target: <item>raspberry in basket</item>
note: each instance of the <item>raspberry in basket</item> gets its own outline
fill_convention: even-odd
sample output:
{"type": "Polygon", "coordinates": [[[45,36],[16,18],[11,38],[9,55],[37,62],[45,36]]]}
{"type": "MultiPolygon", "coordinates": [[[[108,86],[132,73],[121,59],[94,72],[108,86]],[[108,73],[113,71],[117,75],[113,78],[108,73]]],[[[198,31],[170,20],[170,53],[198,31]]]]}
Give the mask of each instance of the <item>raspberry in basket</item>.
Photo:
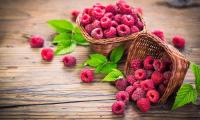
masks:
{"type": "Polygon", "coordinates": [[[92,24],[87,24],[85,27],[86,32],[89,34],[91,34],[91,32],[93,29],[93,28],[92,24]]]}
{"type": "Polygon", "coordinates": [[[100,8],[96,7],[95,8],[94,7],[92,11],[91,14],[92,12],[92,16],[94,19],[98,19],[102,18],[105,12],[105,11],[100,8]]]}
{"type": "Polygon", "coordinates": [[[146,72],[146,71],[142,69],[139,69],[134,72],[134,76],[136,80],[142,80],[146,79],[146,75],[147,77],[146,72]]]}
{"type": "Polygon", "coordinates": [[[117,22],[113,20],[112,22],[111,20],[111,26],[117,28],[118,24],[117,22]]]}
{"type": "Polygon", "coordinates": [[[91,18],[88,14],[84,14],[81,18],[81,23],[82,25],[86,25],[90,23],[91,22],[91,18]]]}
{"type": "Polygon", "coordinates": [[[107,17],[111,19],[114,17],[112,13],[110,12],[107,13],[106,14],[105,12],[104,17],[107,17]]]}
{"type": "Polygon", "coordinates": [[[133,101],[136,101],[140,99],[145,97],[145,91],[141,88],[136,88],[136,91],[135,89],[132,95],[131,98],[133,101]]]}
{"type": "Polygon", "coordinates": [[[105,9],[107,11],[105,12],[110,12],[114,14],[116,14],[117,10],[117,6],[115,5],[110,4],[108,5],[107,5],[105,9]]]}
{"type": "Polygon", "coordinates": [[[164,32],[160,30],[155,30],[151,32],[153,34],[160,38],[160,39],[164,41],[165,37],[164,39],[164,32]]]}
{"type": "Polygon", "coordinates": [[[133,59],[130,64],[132,64],[129,66],[135,70],[142,68],[142,61],[139,59],[133,59]]]}
{"type": "Polygon", "coordinates": [[[114,19],[118,24],[121,23],[122,17],[122,15],[120,14],[118,14],[114,16],[114,19]]]}
{"type": "Polygon", "coordinates": [[[147,56],[144,61],[144,68],[148,70],[154,69],[153,68],[153,64],[154,60],[153,57],[149,56],[147,56]]]}
{"type": "Polygon", "coordinates": [[[123,24],[117,26],[117,31],[119,36],[125,36],[129,35],[131,31],[130,30],[130,29],[127,25],[123,24]]]}
{"type": "Polygon", "coordinates": [[[132,26],[133,26],[135,21],[133,17],[130,15],[123,15],[122,18],[122,23],[126,25],[131,27],[132,26]]]}
{"type": "Polygon", "coordinates": [[[137,26],[131,26],[131,32],[134,33],[139,32],[140,31],[137,26]]]}
{"type": "Polygon", "coordinates": [[[163,74],[160,72],[156,71],[155,70],[152,74],[151,78],[155,85],[159,85],[158,84],[162,83],[163,79],[163,74]]]}
{"type": "Polygon", "coordinates": [[[102,17],[100,21],[101,23],[101,27],[103,28],[107,28],[111,27],[111,19],[107,17],[102,17]]]}
{"type": "Polygon", "coordinates": [[[150,79],[146,79],[148,80],[141,81],[141,83],[140,83],[142,88],[146,91],[151,90],[155,88],[154,85],[153,81],[150,79]]]}
{"type": "Polygon", "coordinates": [[[115,27],[111,27],[105,30],[104,31],[104,36],[107,38],[111,38],[116,37],[116,32],[117,34],[116,29],[115,27]]]}
{"type": "Polygon", "coordinates": [[[160,59],[155,59],[153,63],[153,66],[156,71],[163,72],[166,68],[166,66],[164,62],[160,59]]]}
{"type": "Polygon", "coordinates": [[[91,35],[92,37],[96,39],[100,39],[103,38],[103,32],[101,28],[96,28],[92,30],[91,35]]]}

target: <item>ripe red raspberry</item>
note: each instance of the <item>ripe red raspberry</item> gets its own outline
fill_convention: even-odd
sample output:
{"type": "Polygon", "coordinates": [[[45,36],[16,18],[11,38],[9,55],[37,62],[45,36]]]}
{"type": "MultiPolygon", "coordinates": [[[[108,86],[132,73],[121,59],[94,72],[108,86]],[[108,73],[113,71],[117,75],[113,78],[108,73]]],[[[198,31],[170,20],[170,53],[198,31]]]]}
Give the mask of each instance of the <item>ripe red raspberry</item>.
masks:
{"type": "Polygon", "coordinates": [[[80,12],[81,11],[76,10],[72,10],[71,12],[72,20],[75,21],[78,16],[80,12]]]}
{"type": "Polygon", "coordinates": [[[94,74],[92,70],[88,69],[85,69],[81,71],[80,77],[82,81],[83,82],[88,83],[93,82],[94,76],[94,74]]]}
{"type": "Polygon", "coordinates": [[[91,35],[93,38],[98,39],[102,39],[103,37],[103,32],[101,28],[96,28],[92,30],[91,35]]]}
{"type": "Polygon", "coordinates": [[[128,84],[127,80],[123,79],[118,79],[115,83],[116,88],[121,91],[125,90],[128,85],[128,84]]]}
{"type": "Polygon", "coordinates": [[[105,9],[105,6],[100,3],[97,3],[93,5],[93,8],[97,8],[96,7],[101,9],[105,9]]]}
{"type": "Polygon", "coordinates": [[[95,28],[101,28],[101,25],[99,20],[94,20],[92,23],[93,30],[95,28]]]}
{"type": "Polygon", "coordinates": [[[135,81],[137,82],[134,82],[133,87],[139,88],[140,86],[141,88],[141,85],[139,81],[135,81]]]}
{"type": "Polygon", "coordinates": [[[107,11],[105,12],[110,12],[114,14],[116,14],[117,10],[117,6],[115,5],[110,4],[108,5],[107,5],[105,9],[107,11]]]}
{"type": "Polygon", "coordinates": [[[136,88],[137,87],[130,85],[132,86],[128,86],[125,91],[128,93],[130,98],[131,98],[131,97],[133,93],[136,88]]]}
{"type": "Polygon", "coordinates": [[[145,94],[145,91],[141,88],[136,88],[133,93],[131,97],[132,100],[135,101],[140,100],[138,99],[144,98],[145,94]]]}
{"type": "Polygon", "coordinates": [[[163,95],[166,89],[166,87],[162,84],[161,83],[158,87],[158,92],[159,90],[160,95],[163,95]]]}
{"type": "Polygon", "coordinates": [[[118,7],[122,4],[126,3],[125,0],[117,0],[116,3],[116,4],[118,7]]]}
{"type": "Polygon", "coordinates": [[[43,48],[41,52],[41,55],[43,59],[47,61],[51,61],[53,59],[54,53],[52,49],[50,48],[43,48]]]}
{"type": "Polygon", "coordinates": [[[122,23],[126,25],[131,27],[132,26],[133,26],[135,21],[133,17],[130,15],[123,15],[122,18],[122,23]]]}
{"type": "Polygon", "coordinates": [[[116,100],[119,101],[123,101],[124,103],[128,103],[129,101],[129,96],[128,92],[124,91],[119,91],[116,95],[116,100]]]}
{"type": "Polygon", "coordinates": [[[152,74],[151,78],[155,85],[159,85],[158,84],[162,83],[163,79],[163,74],[160,72],[156,71],[155,70],[152,74]]]}
{"type": "Polygon", "coordinates": [[[85,8],[83,11],[83,13],[87,14],[91,16],[92,16],[92,13],[93,9],[91,8],[85,8]]]}
{"type": "Polygon", "coordinates": [[[93,18],[98,19],[102,18],[105,12],[106,11],[101,9],[101,8],[96,7],[94,8],[93,9],[92,14],[93,18]]]}
{"type": "Polygon", "coordinates": [[[173,43],[175,47],[180,48],[184,48],[185,44],[185,39],[182,37],[177,35],[172,38],[172,43],[173,43]]]}
{"type": "Polygon", "coordinates": [[[136,33],[140,31],[137,26],[131,26],[131,31],[132,33],[136,33]]]}
{"type": "Polygon", "coordinates": [[[171,71],[167,71],[163,73],[163,75],[164,79],[165,79],[169,80],[171,76],[171,71]]]}
{"type": "Polygon", "coordinates": [[[40,36],[36,35],[34,35],[30,37],[29,42],[31,47],[34,48],[39,48],[43,47],[44,42],[44,38],[40,36]]]}
{"type": "Polygon", "coordinates": [[[155,88],[154,85],[153,81],[150,79],[146,79],[148,80],[141,81],[141,83],[140,83],[142,88],[146,91],[151,90],[155,88]]]}
{"type": "Polygon", "coordinates": [[[111,19],[107,17],[102,17],[100,21],[101,23],[102,28],[107,28],[111,27],[111,19]]]}
{"type": "Polygon", "coordinates": [[[116,21],[111,21],[111,26],[117,28],[118,24],[116,21]]]}
{"type": "Polygon", "coordinates": [[[163,72],[166,68],[165,63],[160,59],[154,59],[153,66],[156,71],[163,72]]]}
{"type": "Polygon", "coordinates": [[[104,17],[107,17],[111,19],[114,17],[112,13],[110,12],[107,13],[106,14],[105,12],[104,17]]]}
{"type": "Polygon", "coordinates": [[[112,38],[116,36],[117,32],[116,33],[116,28],[115,27],[111,27],[105,30],[104,31],[104,36],[107,38],[112,38]]]}
{"type": "Polygon", "coordinates": [[[156,103],[159,101],[160,96],[158,91],[154,90],[149,90],[146,95],[146,99],[147,98],[151,101],[149,102],[156,103]]]}
{"type": "Polygon", "coordinates": [[[143,15],[143,9],[139,7],[138,8],[134,8],[134,12],[138,14],[143,15]]]}
{"type": "Polygon", "coordinates": [[[70,55],[65,55],[67,56],[64,56],[62,60],[65,66],[68,67],[72,67],[76,65],[76,58],[75,57],[70,55]]]}
{"type": "Polygon", "coordinates": [[[119,24],[120,24],[122,19],[122,15],[120,14],[118,14],[114,16],[114,21],[115,21],[119,24]]]}
{"type": "Polygon", "coordinates": [[[153,34],[160,38],[162,41],[165,41],[164,32],[160,30],[155,30],[151,32],[153,34]]]}
{"type": "Polygon", "coordinates": [[[89,34],[91,34],[91,32],[93,29],[93,28],[92,24],[87,24],[85,27],[86,32],[89,34]]]}
{"type": "Polygon", "coordinates": [[[81,18],[81,24],[84,26],[90,23],[91,21],[91,17],[87,14],[83,14],[83,16],[81,18]]]}
{"type": "Polygon", "coordinates": [[[149,56],[147,56],[144,61],[144,68],[148,70],[154,69],[153,68],[153,64],[154,60],[153,57],[149,56]]]}
{"type": "Polygon", "coordinates": [[[123,14],[131,14],[132,12],[132,8],[128,5],[129,4],[123,3],[118,5],[119,8],[119,12],[123,14]]]}
{"type": "Polygon", "coordinates": [[[133,83],[137,81],[136,80],[134,76],[132,75],[128,75],[127,78],[128,83],[132,85],[135,84],[133,83]]]}
{"type": "Polygon", "coordinates": [[[117,115],[119,115],[124,114],[125,106],[124,102],[120,101],[117,101],[113,103],[112,106],[112,112],[117,115]]]}
{"type": "Polygon", "coordinates": [[[139,111],[146,112],[150,109],[150,103],[149,99],[145,98],[142,98],[137,101],[137,107],[141,110],[139,111]]]}
{"type": "Polygon", "coordinates": [[[130,28],[126,25],[122,24],[117,26],[117,31],[119,36],[126,36],[130,34],[130,28]]]}
{"type": "Polygon", "coordinates": [[[135,70],[142,68],[142,61],[139,59],[133,59],[130,64],[132,64],[129,66],[135,70]]]}
{"type": "Polygon", "coordinates": [[[146,72],[146,71],[142,69],[139,69],[135,71],[134,74],[136,80],[142,80],[146,79],[146,75],[147,77],[146,72]]]}
{"type": "Polygon", "coordinates": [[[153,72],[153,70],[146,70],[147,75],[147,79],[151,78],[151,76],[153,72]]]}
{"type": "Polygon", "coordinates": [[[141,30],[143,30],[144,25],[142,21],[138,20],[136,24],[137,27],[141,30]]]}

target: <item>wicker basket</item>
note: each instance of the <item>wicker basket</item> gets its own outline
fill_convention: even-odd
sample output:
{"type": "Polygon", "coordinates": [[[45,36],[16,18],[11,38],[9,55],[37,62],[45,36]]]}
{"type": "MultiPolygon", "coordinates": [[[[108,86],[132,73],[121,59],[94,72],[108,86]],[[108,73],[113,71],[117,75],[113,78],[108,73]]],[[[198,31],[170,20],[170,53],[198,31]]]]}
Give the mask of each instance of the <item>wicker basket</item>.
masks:
{"type": "Polygon", "coordinates": [[[127,60],[125,66],[125,73],[126,75],[130,74],[131,70],[129,66],[130,66],[130,62],[131,60],[136,58],[143,59],[148,55],[150,55],[156,58],[160,58],[163,56],[167,56],[171,59],[172,65],[172,72],[171,77],[165,91],[161,97],[159,103],[164,104],[172,93],[177,91],[178,89],[181,85],[184,79],[186,73],[188,69],[190,63],[189,62],[179,51],[172,46],[161,40],[157,37],[149,33],[140,33],[135,39],[130,47],[127,60]]]}
{"type": "Polygon", "coordinates": [[[136,36],[140,33],[144,32],[146,30],[146,26],[144,21],[141,15],[138,15],[139,19],[143,22],[144,26],[142,31],[135,33],[132,34],[128,36],[123,37],[119,37],[103,39],[95,39],[90,36],[85,30],[83,26],[80,25],[80,19],[82,14],[80,14],[77,18],[76,22],[80,29],[82,33],[86,39],[90,44],[90,46],[94,51],[102,54],[106,56],[113,50],[111,49],[113,49],[121,45],[122,44],[124,44],[126,49],[127,50],[130,46],[133,39],[134,41],[135,36],[136,36]]]}

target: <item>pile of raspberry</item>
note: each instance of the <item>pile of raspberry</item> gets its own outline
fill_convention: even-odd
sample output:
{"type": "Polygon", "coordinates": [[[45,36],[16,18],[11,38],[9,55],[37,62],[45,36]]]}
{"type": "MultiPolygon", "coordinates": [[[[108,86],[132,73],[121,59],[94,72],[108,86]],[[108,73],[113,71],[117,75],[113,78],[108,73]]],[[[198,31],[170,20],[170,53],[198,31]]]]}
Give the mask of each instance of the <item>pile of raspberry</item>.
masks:
{"type": "Polygon", "coordinates": [[[125,36],[129,35],[133,33],[139,32],[139,31],[143,30],[143,23],[138,16],[138,14],[137,9],[134,8],[128,5],[125,1],[121,0],[118,0],[115,5],[111,4],[105,6],[99,3],[95,4],[92,8],[85,8],[80,19],[80,22],[82,26],[84,26],[85,29],[88,34],[92,37],[96,39],[109,38],[125,36]]]}
{"type": "Polygon", "coordinates": [[[144,60],[138,59],[133,59],[130,64],[131,72],[131,74],[126,76],[126,79],[120,79],[115,82],[116,87],[119,91],[116,95],[116,100],[117,100],[112,106],[112,112],[115,114],[123,114],[127,104],[131,101],[136,102],[136,104],[140,111],[145,112],[146,112],[150,109],[151,105],[152,104],[156,104],[164,93],[170,78],[171,74],[172,67],[171,60],[166,57],[163,57],[159,59],[155,59],[151,56],[147,56],[144,60]]]}

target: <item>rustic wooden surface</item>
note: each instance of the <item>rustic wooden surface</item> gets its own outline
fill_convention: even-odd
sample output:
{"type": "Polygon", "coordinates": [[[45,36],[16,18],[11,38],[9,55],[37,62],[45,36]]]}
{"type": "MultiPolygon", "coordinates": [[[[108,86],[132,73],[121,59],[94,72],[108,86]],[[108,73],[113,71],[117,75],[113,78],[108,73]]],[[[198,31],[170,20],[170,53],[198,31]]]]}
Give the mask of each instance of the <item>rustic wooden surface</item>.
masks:
{"type": "MultiPolygon", "coordinates": [[[[98,82],[103,76],[95,76],[95,82],[91,84],[84,84],[80,82],[79,73],[81,69],[77,67],[75,68],[64,68],[62,62],[60,61],[62,56],[56,56],[53,61],[49,63],[41,60],[40,53],[40,49],[31,49],[27,41],[23,36],[25,34],[38,34],[44,36],[46,40],[45,46],[52,46],[50,43],[51,39],[50,35],[54,32],[47,26],[46,21],[52,19],[62,19],[69,18],[69,12],[73,9],[82,9],[99,1],[95,0],[33,0],[1,0],[0,3],[0,119],[82,119],[90,120],[101,119],[123,119],[127,120],[132,119],[170,119],[200,119],[200,105],[187,105],[175,111],[170,111],[169,106],[167,105],[161,105],[153,106],[151,110],[146,113],[142,113],[133,105],[129,105],[124,116],[117,116],[112,114],[110,106],[114,101],[114,97],[116,90],[112,85],[105,83],[98,82]]],[[[164,2],[161,0],[135,0],[135,4],[132,0],[127,1],[132,5],[137,6],[141,6],[144,10],[144,17],[149,30],[156,29],[156,28],[164,30],[168,40],[170,41],[171,37],[176,34],[183,35],[187,40],[187,44],[185,49],[183,52],[190,60],[200,65],[200,36],[199,32],[200,24],[200,8],[198,3],[193,6],[186,9],[177,9],[170,7],[164,2]]],[[[72,54],[77,57],[79,64],[84,62],[91,51],[88,47],[77,47],[76,50],[72,54]]],[[[188,71],[184,82],[194,83],[194,77],[190,71],[188,71]]],[[[106,4],[115,2],[113,0],[100,0],[106,4]]]]}

